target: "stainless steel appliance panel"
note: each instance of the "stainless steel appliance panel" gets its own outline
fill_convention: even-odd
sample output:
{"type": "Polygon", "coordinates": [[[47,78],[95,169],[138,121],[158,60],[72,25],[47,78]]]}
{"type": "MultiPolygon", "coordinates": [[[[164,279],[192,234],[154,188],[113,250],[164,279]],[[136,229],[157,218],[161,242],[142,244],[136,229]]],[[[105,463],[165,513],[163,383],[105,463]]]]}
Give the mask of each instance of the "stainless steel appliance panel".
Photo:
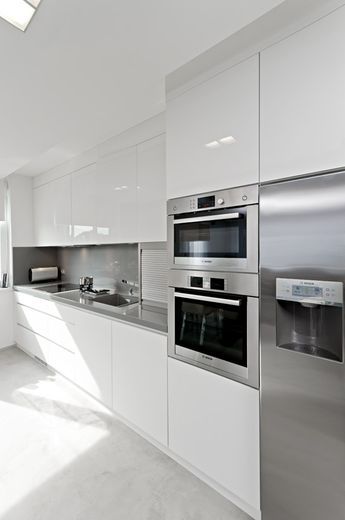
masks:
{"type": "Polygon", "coordinates": [[[171,269],[195,269],[248,272],[258,273],[258,185],[241,187],[217,192],[176,199],[168,200],[168,256],[171,269]]]}
{"type": "Polygon", "coordinates": [[[224,290],[227,292],[232,294],[245,295],[257,297],[259,296],[259,279],[257,274],[245,273],[224,273],[216,271],[200,271],[176,270],[170,270],[168,274],[168,287],[191,287],[196,290],[207,290],[211,292],[218,291],[220,289],[211,289],[211,279],[220,279],[224,280],[224,290]],[[198,288],[195,283],[192,287],[192,283],[193,278],[202,279],[202,285],[198,288]]]}
{"type": "Polygon", "coordinates": [[[169,329],[168,344],[168,352],[169,356],[216,373],[256,388],[259,384],[259,345],[258,341],[259,323],[258,275],[232,273],[181,271],[170,271],[168,295],[168,325],[169,329]]]}
{"type": "Polygon", "coordinates": [[[187,196],[174,199],[170,199],[167,203],[167,214],[172,215],[203,211],[206,209],[205,206],[209,209],[220,209],[245,205],[258,204],[259,192],[258,185],[249,185],[240,187],[195,195],[187,196]],[[209,199],[208,200],[207,204],[198,202],[209,199]]]}
{"type": "MultiPolygon", "coordinates": [[[[277,327],[280,306],[286,304],[277,295],[277,279],[345,283],[345,173],[328,174],[263,186],[260,195],[261,314],[261,480],[263,520],[345,520],[345,373],[343,351],[340,362],[315,355],[306,355],[290,349],[278,348],[277,339],[280,333],[277,327]]],[[[344,313],[342,307],[319,305],[317,308],[339,310],[333,325],[341,332],[340,350],[344,348],[344,313]]],[[[300,302],[287,301],[286,305],[300,306],[300,302]]],[[[290,312],[287,306],[284,310],[285,316],[290,312]]],[[[327,336],[333,342],[332,331],[327,336]]]]}

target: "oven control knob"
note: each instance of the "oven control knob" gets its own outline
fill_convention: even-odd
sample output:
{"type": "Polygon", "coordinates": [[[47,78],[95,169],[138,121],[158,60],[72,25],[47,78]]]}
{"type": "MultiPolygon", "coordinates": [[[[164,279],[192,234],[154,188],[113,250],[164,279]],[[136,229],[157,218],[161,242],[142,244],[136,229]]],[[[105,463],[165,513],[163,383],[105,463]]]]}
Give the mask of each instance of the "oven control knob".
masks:
{"type": "Polygon", "coordinates": [[[219,198],[217,201],[217,202],[219,205],[223,205],[225,201],[224,200],[223,198],[219,198]]]}

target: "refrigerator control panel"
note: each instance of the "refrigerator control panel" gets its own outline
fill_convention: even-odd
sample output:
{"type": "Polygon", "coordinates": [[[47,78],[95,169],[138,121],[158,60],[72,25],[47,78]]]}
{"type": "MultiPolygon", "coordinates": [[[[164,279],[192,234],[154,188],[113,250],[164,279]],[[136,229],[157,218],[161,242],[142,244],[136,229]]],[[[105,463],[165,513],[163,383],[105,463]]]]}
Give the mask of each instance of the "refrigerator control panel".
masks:
{"type": "Polygon", "coordinates": [[[309,303],[323,305],[343,306],[343,282],[307,280],[296,279],[276,278],[276,299],[278,300],[293,301],[303,303],[309,303]]]}

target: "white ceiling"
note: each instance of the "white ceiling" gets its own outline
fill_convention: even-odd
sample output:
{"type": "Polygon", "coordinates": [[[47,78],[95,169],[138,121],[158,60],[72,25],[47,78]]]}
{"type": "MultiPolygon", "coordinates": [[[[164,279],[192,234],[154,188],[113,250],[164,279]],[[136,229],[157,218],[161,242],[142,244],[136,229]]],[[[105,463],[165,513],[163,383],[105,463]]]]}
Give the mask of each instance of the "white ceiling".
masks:
{"type": "Polygon", "coordinates": [[[147,0],[42,0],[41,5],[27,31],[23,33],[0,19],[0,101],[0,178],[16,171],[25,174],[34,175],[60,164],[81,152],[165,109],[164,80],[166,75],[209,48],[255,20],[283,1],[281,0],[147,0]]]}

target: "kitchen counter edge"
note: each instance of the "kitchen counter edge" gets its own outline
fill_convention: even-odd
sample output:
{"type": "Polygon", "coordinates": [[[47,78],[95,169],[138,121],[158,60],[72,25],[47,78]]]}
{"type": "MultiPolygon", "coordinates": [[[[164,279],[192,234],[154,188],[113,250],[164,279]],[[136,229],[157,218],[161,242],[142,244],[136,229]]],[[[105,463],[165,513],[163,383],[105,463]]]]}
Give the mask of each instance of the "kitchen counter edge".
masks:
{"type": "Polygon", "coordinates": [[[161,309],[156,311],[154,310],[159,308],[154,305],[144,304],[144,309],[142,304],[134,304],[127,308],[125,312],[133,313],[136,309],[138,312],[149,312],[155,320],[153,321],[142,317],[124,313],[123,308],[121,310],[116,308],[106,309],[86,307],[85,304],[65,299],[63,297],[48,293],[41,292],[30,286],[24,285],[15,285],[12,289],[16,292],[22,292],[41,299],[44,299],[75,308],[111,319],[124,322],[142,328],[147,329],[160,334],[167,335],[168,331],[167,320],[167,313],[161,309]]]}

